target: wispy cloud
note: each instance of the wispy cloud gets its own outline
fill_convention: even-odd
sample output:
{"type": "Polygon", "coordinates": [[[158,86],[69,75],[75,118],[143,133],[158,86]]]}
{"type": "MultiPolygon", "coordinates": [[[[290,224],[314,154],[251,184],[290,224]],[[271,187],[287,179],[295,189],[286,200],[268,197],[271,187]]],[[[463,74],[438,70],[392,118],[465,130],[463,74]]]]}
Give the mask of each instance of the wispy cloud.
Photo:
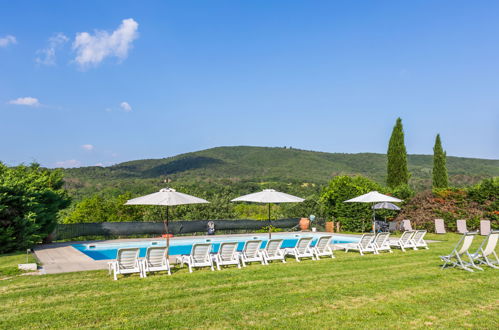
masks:
{"type": "Polygon", "coordinates": [[[92,151],[94,149],[94,145],[90,144],[85,144],[81,146],[81,148],[87,151],[92,151]]]}
{"type": "Polygon", "coordinates": [[[62,33],[58,33],[50,38],[49,38],[47,47],[39,50],[37,52],[40,56],[35,59],[36,63],[44,65],[56,65],[56,51],[65,43],[69,41],[69,38],[62,33]]]}
{"type": "Polygon", "coordinates": [[[6,47],[12,44],[17,44],[17,40],[14,36],[10,35],[6,35],[5,37],[0,37],[0,47],[6,47]]]}
{"type": "Polygon", "coordinates": [[[37,98],[29,97],[21,97],[16,99],[8,102],[9,104],[18,105],[29,106],[36,107],[41,105],[38,99],[37,98]]]}
{"type": "Polygon", "coordinates": [[[132,111],[132,108],[128,102],[121,102],[120,106],[125,112],[129,112],[132,111]]]}
{"type": "Polygon", "coordinates": [[[59,161],[55,163],[56,167],[70,168],[73,167],[79,167],[83,164],[79,161],[74,159],[70,159],[72,160],[59,161]]]}
{"type": "Polygon", "coordinates": [[[90,66],[95,66],[102,62],[106,57],[113,56],[123,61],[128,55],[129,50],[132,46],[133,41],[138,37],[138,24],[134,19],[130,18],[122,21],[122,23],[116,30],[111,33],[104,31],[96,30],[93,35],[87,32],[77,33],[75,40],[73,43],[73,48],[77,54],[75,61],[79,64],[82,69],[90,66]]]}

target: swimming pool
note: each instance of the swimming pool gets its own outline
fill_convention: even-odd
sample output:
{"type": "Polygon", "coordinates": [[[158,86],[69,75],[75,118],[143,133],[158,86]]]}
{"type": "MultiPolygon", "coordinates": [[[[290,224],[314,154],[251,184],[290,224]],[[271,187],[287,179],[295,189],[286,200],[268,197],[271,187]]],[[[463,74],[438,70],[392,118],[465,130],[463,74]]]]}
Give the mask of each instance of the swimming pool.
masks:
{"type": "MultiPolygon", "coordinates": [[[[76,244],[71,246],[95,260],[102,260],[115,259],[117,254],[117,249],[136,247],[140,248],[140,257],[144,257],[146,253],[147,248],[153,246],[166,246],[166,239],[157,239],[159,240],[136,241],[109,243],[98,243],[76,244]]],[[[197,238],[174,238],[170,240],[170,255],[176,255],[189,254],[194,243],[212,243],[212,252],[216,254],[222,242],[238,242],[238,251],[242,251],[244,245],[247,240],[256,239],[262,239],[261,249],[265,247],[268,240],[268,234],[253,234],[255,235],[235,236],[217,236],[197,238]]],[[[283,239],[282,248],[294,247],[299,238],[306,237],[313,237],[312,246],[314,246],[318,238],[325,235],[320,233],[290,233],[286,234],[273,234],[271,239],[283,239]]],[[[337,235],[333,235],[333,244],[357,242],[359,238],[337,235]]]]}

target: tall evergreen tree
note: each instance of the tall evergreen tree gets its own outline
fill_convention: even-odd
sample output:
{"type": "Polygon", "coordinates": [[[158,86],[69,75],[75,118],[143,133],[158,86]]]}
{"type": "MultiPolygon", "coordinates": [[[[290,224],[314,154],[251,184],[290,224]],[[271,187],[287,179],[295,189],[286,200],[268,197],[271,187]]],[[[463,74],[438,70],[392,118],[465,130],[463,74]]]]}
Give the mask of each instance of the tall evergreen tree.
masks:
{"type": "Polygon", "coordinates": [[[407,161],[407,154],[404,142],[404,135],[401,118],[397,118],[396,124],[393,129],[389,144],[387,155],[388,160],[387,169],[387,185],[391,188],[395,188],[399,186],[408,184],[409,176],[407,161]]]}
{"type": "Polygon", "coordinates": [[[446,165],[446,152],[442,149],[441,139],[439,134],[437,134],[434,147],[433,149],[434,153],[433,160],[433,173],[432,184],[433,188],[448,188],[448,175],[446,165]]]}

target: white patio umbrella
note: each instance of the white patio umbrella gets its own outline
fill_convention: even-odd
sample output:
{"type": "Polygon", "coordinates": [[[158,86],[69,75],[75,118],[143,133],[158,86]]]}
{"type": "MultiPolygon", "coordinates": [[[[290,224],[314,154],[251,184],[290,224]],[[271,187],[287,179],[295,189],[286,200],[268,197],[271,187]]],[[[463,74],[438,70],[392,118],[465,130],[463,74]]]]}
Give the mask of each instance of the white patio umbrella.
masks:
{"type": "Polygon", "coordinates": [[[401,210],[401,208],[394,204],[387,202],[381,202],[383,203],[379,203],[372,206],[372,209],[380,209],[397,210],[395,211],[401,210]]]}
{"type": "Polygon", "coordinates": [[[174,189],[170,188],[163,188],[158,192],[143,196],[128,200],[124,205],[159,205],[166,206],[166,219],[164,219],[165,230],[166,234],[166,246],[169,252],[169,236],[168,232],[169,214],[169,206],[192,204],[210,203],[203,199],[197,197],[182,193],[178,192],[174,189]]]}
{"type": "MultiPolygon", "coordinates": [[[[398,199],[394,197],[382,194],[376,191],[372,191],[370,192],[356,197],[348,200],[344,202],[356,202],[369,203],[392,202],[402,202],[403,200],[398,199]]],[[[375,209],[373,204],[373,233],[375,230],[374,226],[375,216],[375,209]]]]}
{"type": "Polygon", "coordinates": [[[271,203],[276,203],[274,204],[283,203],[303,202],[305,200],[299,197],[277,191],[273,189],[264,189],[263,191],[242,196],[236,198],[231,200],[233,202],[240,202],[238,201],[261,203],[267,203],[268,205],[269,234],[269,239],[271,239],[270,218],[271,220],[271,203]]]}

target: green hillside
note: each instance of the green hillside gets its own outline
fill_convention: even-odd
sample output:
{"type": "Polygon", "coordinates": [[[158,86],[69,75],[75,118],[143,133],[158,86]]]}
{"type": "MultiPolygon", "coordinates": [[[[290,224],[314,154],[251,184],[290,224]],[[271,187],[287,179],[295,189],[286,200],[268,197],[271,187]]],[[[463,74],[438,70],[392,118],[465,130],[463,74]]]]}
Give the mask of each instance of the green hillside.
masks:
{"type": "MultiPolygon", "coordinates": [[[[309,183],[324,184],[333,176],[340,174],[360,174],[381,183],[385,183],[386,171],[386,155],[371,153],[345,154],[341,153],[329,153],[283,148],[236,146],[238,147],[220,147],[189,153],[167,158],[138,160],[121,163],[110,167],[85,167],[65,170],[68,186],[73,188],[96,185],[103,186],[117,181],[133,183],[144,182],[212,182],[224,181],[238,182],[245,181],[254,182],[309,183]]],[[[494,160],[454,157],[448,157],[447,162],[451,185],[458,186],[473,184],[486,177],[499,176],[499,160],[494,160]]],[[[411,185],[420,190],[431,186],[432,155],[408,155],[409,167],[411,174],[411,185]]]]}

